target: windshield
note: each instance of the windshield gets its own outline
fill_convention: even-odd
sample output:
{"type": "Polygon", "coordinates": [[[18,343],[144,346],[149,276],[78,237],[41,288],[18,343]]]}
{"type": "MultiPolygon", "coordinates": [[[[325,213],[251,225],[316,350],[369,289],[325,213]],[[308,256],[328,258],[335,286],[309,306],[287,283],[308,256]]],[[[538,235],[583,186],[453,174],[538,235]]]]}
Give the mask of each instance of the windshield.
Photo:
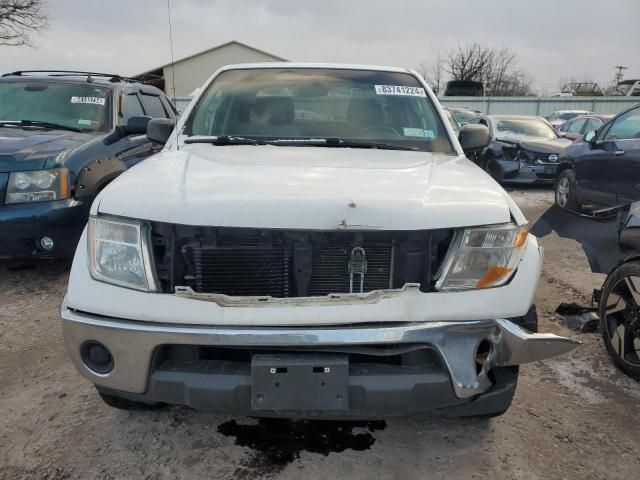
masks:
{"type": "Polygon", "coordinates": [[[413,75],[402,73],[356,70],[297,68],[286,69],[265,68],[232,70],[222,73],[205,92],[186,123],[186,135],[264,139],[281,139],[298,140],[301,146],[305,145],[304,140],[334,139],[383,144],[388,147],[413,148],[424,151],[452,153],[453,149],[441,120],[422,86],[413,75]]]}
{"type": "Polygon", "coordinates": [[[473,118],[477,115],[474,111],[462,109],[451,109],[453,115],[456,120],[459,124],[467,123],[473,118]]]}
{"type": "Polygon", "coordinates": [[[515,119],[497,118],[495,121],[495,127],[497,131],[503,135],[499,136],[528,136],[549,139],[557,138],[557,135],[553,129],[543,121],[535,118],[525,119],[515,119]]]}
{"type": "Polygon", "coordinates": [[[11,82],[0,83],[0,121],[25,121],[46,122],[74,129],[90,131],[106,131],[109,125],[108,106],[109,90],[89,84],[78,84],[43,82],[11,82]]]}

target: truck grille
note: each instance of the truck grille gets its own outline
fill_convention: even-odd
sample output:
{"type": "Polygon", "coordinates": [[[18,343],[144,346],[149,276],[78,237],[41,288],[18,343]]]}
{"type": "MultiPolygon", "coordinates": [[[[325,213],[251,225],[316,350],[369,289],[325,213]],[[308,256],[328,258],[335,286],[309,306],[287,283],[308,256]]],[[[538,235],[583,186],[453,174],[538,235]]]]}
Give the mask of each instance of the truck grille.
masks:
{"type": "Polygon", "coordinates": [[[446,252],[452,233],[448,230],[404,232],[315,232],[175,226],[160,223],[152,225],[156,272],[165,293],[173,293],[176,286],[187,286],[200,293],[215,293],[236,296],[304,297],[346,293],[356,293],[400,287],[407,283],[419,283],[425,292],[432,288],[433,278],[446,252]]]}
{"type": "Polygon", "coordinates": [[[289,278],[290,274],[289,261],[290,253],[284,248],[235,247],[212,248],[190,248],[187,255],[193,263],[195,276],[189,282],[194,290],[198,292],[213,292],[236,296],[261,296],[286,297],[289,293],[289,278]]]}
{"type": "MultiPolygon", "coordinates": [[[[353,274],[353,287],[351,283],[351,277],[348,266],[353,246],[348,244],[342,245],[324,245],[313,254],[312,273],[309,290],[310,296],[320,296],[334,293],[349,292],[352,286],[354,291],[359,292],[361,274],[353,274]]],[[[367,292],[375,290],[392,288],[391,277],[393,246],[392,242],[377,244],[363,244],[362,247],[366,254],[367,266],[367,271],[364,275],[363,282],[363,291],[367,292]]]]}

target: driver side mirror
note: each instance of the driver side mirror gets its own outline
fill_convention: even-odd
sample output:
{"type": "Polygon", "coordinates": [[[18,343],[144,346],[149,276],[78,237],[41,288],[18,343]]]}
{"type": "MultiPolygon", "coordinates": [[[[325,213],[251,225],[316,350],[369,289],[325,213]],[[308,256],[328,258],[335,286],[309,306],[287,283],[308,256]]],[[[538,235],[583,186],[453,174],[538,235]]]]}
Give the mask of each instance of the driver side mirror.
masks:
{"type": "Polygon", "coordinates": [[[148,124],[152,117],[144,116],[133,116],[128,119],[127,124],[122,127],[123,134],[126,136],[129,135],[142,135],[146,133],[148,124]]]}
{"type": "Polygon", "coordinates": [[[460,128],[459,141],[463,150],[465,153],[470,151],[483,149],[489,145],[490,141],[490,133],[487,126],[478,124],[467,124],[460,128]]]}
{"type": "Polygon", "coordinates": [[[164,145],[170,137],[175,125],[173,120],[162,118],[154,118],[149,121],[147,126],[146,133],[147,137],[150,141],[164,145]]]}

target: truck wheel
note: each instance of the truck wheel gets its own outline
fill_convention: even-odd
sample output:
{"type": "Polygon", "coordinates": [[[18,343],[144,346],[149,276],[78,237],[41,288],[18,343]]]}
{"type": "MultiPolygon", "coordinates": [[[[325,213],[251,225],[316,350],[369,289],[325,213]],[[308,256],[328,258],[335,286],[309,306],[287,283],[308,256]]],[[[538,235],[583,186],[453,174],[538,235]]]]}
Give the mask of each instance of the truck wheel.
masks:
{"type": "Polygon", "coordinates": [[[557,205],[566,210],[575,211],[579,210],[579,205],[577,200],[575,183],[576,181],[575,172],[571,169],[567,169],[562,171],[556,180],[555,185],[555,200],[557,205]]]}
{"type": "Polygon", "coordinates": [[[617,267],[607,278],[603,287],[599,306],[600,326],[605,346],[615,365],[621,370],[633,378],[640,380],[640,261],[633,261],[617,267]]]}
{"type": "Polygon", "coordinates": [[[146,403],[134,401],[99,391],[98,392],[103,402],[109,406],[116,409],[130,411],[134,411],[155,410],[163,408],[166,404],[158,403],[146,403]]]}

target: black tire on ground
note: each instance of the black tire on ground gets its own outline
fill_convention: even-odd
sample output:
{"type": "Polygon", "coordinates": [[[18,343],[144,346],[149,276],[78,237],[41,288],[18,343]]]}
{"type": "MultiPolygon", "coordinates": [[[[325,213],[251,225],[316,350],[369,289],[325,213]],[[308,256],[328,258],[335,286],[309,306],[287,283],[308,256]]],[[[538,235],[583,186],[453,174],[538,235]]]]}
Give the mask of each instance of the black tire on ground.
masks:
{"type": "Polygon", "coordinates": [[[579,211],[580,209],[576,194],[576,179],[574,170],[570,169],[564,169],[555,181],[555,201],[558,206],[567,210],[574,211],[579,211]]]}
{"type": "Polygon", "coordinates": [[[98,393],[105,404],[116,409],[130,411],[135,411],[156,410],[164,407],[167,405],[160,403],[146,403],[138,402],[98,391],[98,393]]]}
{"type": "Polygon", "coordinates": [[[640,380],[640,261],[631,261],[617,267],[607,278],[603,286],[599,307],[600,328],[605,346],[615,365],[621,370],[633,378],[640,380]]]}

